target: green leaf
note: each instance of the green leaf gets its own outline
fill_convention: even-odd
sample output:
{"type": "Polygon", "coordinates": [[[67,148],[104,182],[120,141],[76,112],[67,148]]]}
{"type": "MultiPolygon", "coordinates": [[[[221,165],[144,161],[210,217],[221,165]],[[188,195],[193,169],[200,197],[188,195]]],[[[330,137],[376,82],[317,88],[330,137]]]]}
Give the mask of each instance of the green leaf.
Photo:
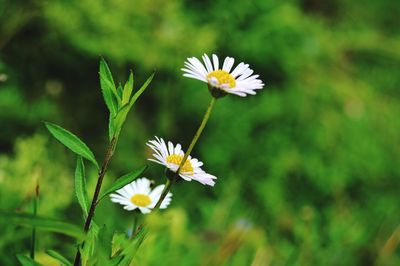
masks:
{"type": "Polygon", "coordinates": [[[35,228],[40,229],[59,233],[67,235],[75,238],[82,239],[84,238],[84,233],[81,228],[80,228],[75,225],[62,221],[51,218],[42,217],[38,216],[35,216],[31,214],[26,214],[14,213],[0,210],[0,222],[5,223],[12,223],[24,226],[37,227],[35,228]]]}
{"type": "Polygon", "coordinates": [[[115,131],[114,122],[114,118],[111,113],[109,116],[109,140],[111,143],[113,136],[114,138],[115,131]]]}
{"type": "Polygon", "coordinates": [[[155,71],[145,82],[141,87],[133,96],[129,103],[132,108],[133,105],[140,96],[145,90],[151,82],[154,77],[155,73],[155,71]]]}
{"type": "Polygon", "coordinates": [[[133,96],[130,100],[129,99],[130,95],[132,91],[133,83],[133,74],[131,73],[129,78],[124,88],[124,92],[123,101],[125,104],[120,108],[115,116],[110,115],[109,120],[109,136],[110,142],[113,136],[118,137],[123,125],[130,110],[136,101],[139,97],[145,90],[148,86],[154,77],[155,73],[152,74],[141,87],[133,96]],[[129,101],[127,104],[125,101],[129,101]]]}
{"type": "Polygon", "coordinates": [[[122,105],[124,105],[128,103],[130,99],[133,88],[134,82],[133,74],[131,70],[127,83],[126,81],[123,91],[122,101],[122,105]]]}
{"type": "Polygon", "coordinates": [[[147,166],[144,166],[139,169],[133,172],[127,174],[119,178],[100,196],[99,201],[101,201],[104,197],[113,192],[117,190],[136,179],[137,178],[141,175],[143,174],[143,173],[147,168],[147,166]]]}
{"type": "Polygon", "coordinates": [[[130,265],[141,245],[147,236],[148,232],[146,228],[143,228],[136,236],[132,241],[130,241],[128,245],[122,250],[121,255],[123,258],[120,263],[120,265],[130,265]]]}
{"type": "Polygon", "coordinates": [[[82,261],[88,261],[94,254],[97,242],[97,240],[100,228],[99,227],[96,223],[92,223],[91,225],[84,241],[80,246],[79,248],[81,253],[82,259],[82,261]]]}
{"type": "Polygon", "coordinates": [[[118,136],[125,121],[128,113],[130,109],[130,106],[127,104],[121,108],[117,115],[113,120],[113,128],[114,132],[113,137],[114,135],[118,137],[118,136]]]}
{"type": "Polygon", "coordinates": [[[43,265],[36,262],[31,258],[26,255],[20,254],[18,254],[17,257],[18,261],[20,262],[22,266],[40,266],[43,265]]]}
{"type": "Polygon", "coordinates": [[[86,144],[75,135],[67,130],[55,124],[49,122],[45,122],[45,124],[50,133],[60,142],[75,153],[91,161],[99,170],[99,166],[97,162],[93,153],[86,144]]]}
{"type": "Polygon", "coordinates": [[[104,99],[107,106],[110,112],[114,117],[117,112],[118,110],[118,102],[120,102],[120,98],[116,90],[115,84],[110,70],[106,62],[103,58],[101,58],[100,63],[99,71],[100,79],[100,84],[104,99]]]}
{"type": "Polygon", "coordinates": [[[130,108],[130,107],[127,103],[126,105],[122,107],[114,118],[110,117],[109,126],[109,134],[110,142],[115,135],[117,138],[121,130],[122,126],[125,121],[130,108]]]}
{"type": "Polygon", "coordinates": [[[79,204],[81,207],[85,218],[87,217],[88,213],[89,206],[89,202],[86,187],[85,169],[83,160],[81,156],[77,156],[77,162],[75,172],[75,191],[79,204]]]}
{"type": "MultiPolygon", "coordinates": [[[[155,74],[156,73],[153,73],[133,96],[130,100],[129,103],[125,104],[118,112],[116,116],[112,119],[112,123],[113,123],[109,128],[109,133],[110,139],[114,136],[118,137],[123,125],[130,110],[136,101],[139,97],[145,90],[148,86],[152,80],[155,74]]],[[[130,81],[128,80],[127,85],[129,86],[130,81]]],[[[132,76],[132,85],[133,83],[133,74],[132,76]]]]}
{"type": "Polygon", "coordinates": [[[123,88],[121,83],[119,82],[117,89],[118,96],[121,98],[123,94],[123,88]]]}
{"type": "Polygon", "coordinates": [[[72,266],[72,263],[70,262],[63,256],[59,253],[53,250],[47,250],[46,253],[50,256],[62,263],[62,265],[67,266],[72,266]]]}
{"type": "Polygon", "coordinates": [[[110,262],[108,262],[110,266],[114,266],[121,265],[121,261],[125,258],[124,257],[123,255],[120,255],[113,257],[108,261],[110,262]]]}
{"type": "Polygon", "coordinates": [[[109,86],[110,86],[108,82],[107,83],[101,75],[100,78],[100,83],[102,90],[103,97],[107,107],[111,115],[115,116],[118,110],[118,103],[117,99],[115,99],[113,91],[110,88],[109,90],[109,86]]]}
{"type": "Polygon", "coordinates": [[[112,249],[112,244],[113,232],[105,225],[103,225],[100,229],[98,235],[98,239],[96,245],[96,251],[95,255],[98,260],[97,263],[99,265],[110,265],[109,261],[111,257],[112,249]]]}

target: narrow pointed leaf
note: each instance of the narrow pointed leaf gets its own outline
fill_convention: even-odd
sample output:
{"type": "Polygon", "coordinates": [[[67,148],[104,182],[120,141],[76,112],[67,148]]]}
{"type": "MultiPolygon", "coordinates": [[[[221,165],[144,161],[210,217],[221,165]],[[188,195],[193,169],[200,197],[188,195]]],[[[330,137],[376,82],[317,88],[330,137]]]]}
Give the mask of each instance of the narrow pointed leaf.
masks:
{"type": "Polygon", "coordinates": [[[151,82],[154,77],[155,73],[155,71],[145,82],[141,87],[133,96],[129,103],[131,107],[133,106],[136,101],[145,90],[151,82]]]}
{"type": "Polygon", "coordinates": [[[47,250],[46,253],[50,256],[57,260],[65,266],[72,266],[72,263],[67,260],[69,259],[67,259],[59,253],[53,250],[47,250]]]}
{"type": "Polygon", "coordinates": [[[26,214],[14,213],[0,210],[0,223],[12,223],[17,224],[23,226],[35,227],[39,229],[50,231],[67,235],[79,239],[83,239],[84,235],[83,231],[75,225],[62,221],[51,218],[36,216],[30,214],[26,214]]]}
{"type": "Polygon", "coordinates": [[[85,173],[85,169],[83,160],[81,156],[78,156],[77,161],[75,172],[75,191],[78,201],[78,202],[82,209],[85,218],[87,217],[88,213],[89,206],[89,202],[87,194],[86,183],[85,173]]]}
{"type": "Polygon", "coordinates": [[[40,264],[35,261],[31,258],[26,255],[20,254],[18,254],[17,257],[18,260],[22,266],[42,266],[42,264],[40,264]]]}
{"type": "Polygon", "coordinates": [[[99,169],[99,166],[97,162],[93,153],[86,144],[75,135],[67,130],[55,124],[49,122],[45,122],[45,124],[50,133],[60,142],[72,151],[77,154],[85,158],[90,161],[99,169]]]}
{"type": "MultiPolygon", "coordinates": [[[[130,110],[138,98],[145,90],[153,79],[155,73],[153,73],[133,96],[129,101],[129,104],[125,104],[122,108],[121,107],[117,114],[113,119],[112,129],[113,131],[113,136],[118,136],[120,132],[128,114],[130,110]]],[[[132,84],[133,82],[133,75],[132,77],[132,84]]],[[[112,138],[111,135],[110,133],[110,138],[112,138]]]]}
{"type": "Polygon", "coordinates": [[[112,137],[113,139],[115,133],[114,118],[112,114],[110,114],[109,117],[109,131],[108,129],[109,136],[109,140],[111,143],[112,137]]]}
{"type": "Polygon", "coordinates": [[[105,80],[101,75],[100,77],[100,85],[102,90],[103,98],[110,113],[110,114],[114,115],[117,113],[118,109],[118,104],[117,100],[114,95],[113,91],[108,87],[111,86],[109,82],[105,81],[105,80]]]}
{"type": "Polygon", "coordinates": [[[123,88],[121,83],[119,82],[117,89],[118,96],[121,98],[123,94],[123,88]]]}
{"type": "Polygon", "coordinates": [[[133,172],[127,174],[119,178],[107,189],[103,193],[100,197],[99,201],[109,194],[121,188],[127,184],[131,182],[143,174],[143,173],[147,168],[147,166],[144,166],[139,169],[133,172]]]}
{"type": "Polygon", "coordinates": [[[82,261],[86,261],[91,257],[94,255],[95,250],[98,237],[99,230],[100,230],[99,226],[95,223],[92,223],[84,241],[80,247],[80,249],[82,257],[82,261]]]}
{"type": "Polygon", "coordinates": [[[118,136],[126,119],[127,116],[130,109],[130,105],[126,104],[125,106],[121,108],[121,109],[113,120],[113,123],[114,135],[118,136]]]}
{"type": "Polygon", "coordinates": [[[127,83],[126,81],[123,91],[122,101],[122,105],[124,105],[128,103],[130,99],[130,97],[132,93],[134,82],[133,74],[131,70],[127,83]]]}
{"type": "Polygon", "coordinates": [[[112,257],[109,261],[109,265],[111,266],[113,266],[122,265],[120,264],[121,262],[124,258],[124,256],[123,255],[119,255],[114,257],[112,257]]]}
{"type": "Polygon", "coordinates": [[[100,61],[99,73],[100,77],[100,84],[103,95],[103,97],[108,108],[110,112],[114,117],[118,110],[118,103],[120,99],[120,98],[116,90],[115,84],[110,70],[105,60],[102,58],[100,61]]]}
{"type": "Polygon", "coordinates": [[[108,262],[110,259],[112,252],[112,242],[113,234],[112,230],[105,225],[103,225],[100,229],[98,235],[98,240],[96,244],[96,256],[99,260],[99,265],[110,265],[108,262]]]}
{"type": "Polygon", "coordinates": [[[146,228],[143,228],[129,244],[129,245],[124,248],[121,254],[123,257],[123,261],[122,259],[120,265],[130,265],[141,245],[147,236],[148,232],[146,228]]]}

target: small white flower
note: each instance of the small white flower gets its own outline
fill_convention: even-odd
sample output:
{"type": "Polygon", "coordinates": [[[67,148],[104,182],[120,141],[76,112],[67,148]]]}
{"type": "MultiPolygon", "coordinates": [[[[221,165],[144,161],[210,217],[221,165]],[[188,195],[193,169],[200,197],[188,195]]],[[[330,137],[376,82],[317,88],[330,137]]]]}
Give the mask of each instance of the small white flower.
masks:
{"type": "MultiPolygon", "coordinates": [[[[140,178],[126,185],[122,188],[118,190],[114,193],[110,195],[111,201],[119,204],[124,205],[124,209],[129,211],[134,210],[138,208],[143,214],[150,213],[155,206],[159,199],[164,188],[164,185],[160,185],[156,187],[152,190],[150,187],[150,181],[146,178],[140,178]]],[[[168,193],[160,205],[160,209],[165,209],[169,205],[171,201],[172,193],[168,193]]]]}
{"type": "MultiPolygon", "coordinates": [[[[155,140],[148,141],[147,145],[155,152],[152,156],[156,159],[148,159],[151,161],[161,164],[165,166],[172,171],[175,172],[178,170],[180,164],[184,157],[184,153],[181,148],[180,143],[175,146],[170,142],[168,142],[168,146],[162,138],[155,137],[155,140]]],[[[195,158],[191,158],[189,155],[187,159],[179,171],[179,176],[187,181],[195,180],[205,185],[214,186],[216,177],[207,173],[200,168],[204,164],[195,158]]]]}
{"type": "Polygon", "coordinates": [[[185,73],[183,76],[200,80],[207,83],[212,87],[223,91],[224,92],[233,94],[244,97],[248,94],[256,95],[255,90],[262,89],[264,85],[260,79],[258,79],[259,75],[253,75],[253,70],[249,68],[249,65],[242,62],[239,64],[231,71],[235,60],[231,57],[226,57],[221,68],[220,69],[218,57],[214,54],[212,56],[212,63],[208,55],[204,54],[202,58],[204,62],[204,64],[198,59],[194,57],[188,58],[185,64],[185,68],[181,68],[185,73]]]}

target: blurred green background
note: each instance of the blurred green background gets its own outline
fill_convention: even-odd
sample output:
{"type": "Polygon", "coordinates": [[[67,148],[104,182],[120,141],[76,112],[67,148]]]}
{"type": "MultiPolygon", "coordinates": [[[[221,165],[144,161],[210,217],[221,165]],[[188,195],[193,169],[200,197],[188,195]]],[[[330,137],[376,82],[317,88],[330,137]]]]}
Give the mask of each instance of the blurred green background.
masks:
{"type": "MultiPolygon", "coordinates": [[[[164,0],[143,1],[55,0],[0,0],[0,209],[30,212],[35,182],[39,179],[41,190],[39,213],[82,224],[81,214],[73,190],[74,155],[50,137],[42,125],[43,120],[55,122],[81,136],[102,160],[106,148],[108,115],[100,92],[97,72],[100,55],[105,57],[117,81],[125,82],[131,68],[135,75],[136,88],[156,69],[156,77],[129,115],[107,177],[107,182],[146,163],[150,152],[144,143],[155,135],[178,142],[187,147],[207,106],[210,96],[203,83],[182,77],[181,67],[187,57],[213,53],[249,63],[267,86],[256,95],[245,98],[230,96],[218,101],[209,123],[193,153],[205,163],[205,170],[219,177],[214,189],[194,182],[182,182],[173,187],[174,198],[161,227],[164,232],[154,232],[146,241],[137,258],[137,265],[195,265],[400,265],[400,137],[400,27],[398,18],[400,7],[397,1],[303,0],[216,1],[164,0]]],[[[31,230],[2,222],[0,229],[0,265],[17,265],[14,254],[28,252],[31,230]]],[[[39,260],[46,265],[58,265],[43,253],[49,248],[61,251],[68,259],[74,256],[74,240],[57,234],[39,232],[39,260]]],[[[105,200],[97,210],[96,221],[106,223],[122,232],[132,226],[133,214],[105,200]]],[[[163,167],[153,164],[146,172],[147,177],[163,183],[163,167]]],[[[93,189],[96,173],[90,167],[88,185],[93,189]]]]}

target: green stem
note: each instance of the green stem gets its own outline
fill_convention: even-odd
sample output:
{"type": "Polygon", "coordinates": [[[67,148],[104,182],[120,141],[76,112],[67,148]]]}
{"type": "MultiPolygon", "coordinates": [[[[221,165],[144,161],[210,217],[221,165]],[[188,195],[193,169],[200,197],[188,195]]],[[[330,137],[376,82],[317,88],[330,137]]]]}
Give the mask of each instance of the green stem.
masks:
{"type": "Polygon", "coordinates": [[[188,157],[192,151],[200,136],[207,123],[216,100],[216,98],[212,97],[212,98],[207,109],[202,121],[189,146],[182,160],[176,173],[178,173],[185,163],[188,157]]]}
{"type": "MultiPolygon", "coordinates": [[[[199,138],[207,123],[214,105],[216,100],[217,99],[213,97],[210,102],[202,121],[191,142],[188,149],[185,154],[176,172],[172,175],[168,177],[164,188],[161,194],[159,199],[156,204],[152,211],[154,211],[158,210],[162,202],[165,198],[170,190],[173,184],[179,177],[179,172],[181,168],[184,164],[193,149],[199,138]]],[[[134,237],[141,231],[145,224],[141,224],[137,229],[133,236],[134,237]]]]}
{"type": "Polygon", "coordinates": [[[207,123],[216,100],[216,98],[212,97],[212,98],[207,109],[202,121],[191,142],[188,149],[184,155],[184,156],[174,176],[171,180],[168,178],[164,188],[158,201],[153,210],[157,210],[168,193],[173,183],[179,176],[179,172],[182,167],[193,149],[199,138],[207,123]]]}
{"type": "MultiPolygon", "coordinates": [[[[106,155],[104,160],[100,171],[98,175],[98,178],[95,190],[89,211],[88,215],[85,222],[84,229],[84,233],[88,232],[91,224],[91,222],[94,216],[95,210],[97,203],[103,180],[108,167],[108,165],[114,152],[117,141],[117,138],[114,136],[111,141],[107,150],[106,155]]],[[[81,254],[78,247],[74,262],[74,266],[79,266],[80,264],[81,258],[81,254]]]]}
{"type": "Polygon", "coordinates": [[[160,197],[153,210],[157,210],[160,206],[162,202],[168,193],[173,183],[174,182],[169,179],[167,179],[167,181],[163,190],[160,197]]]}
{"type": "MultiPolygon", "coordinates": [[[[174,180],[171,181],[168,177],[167,180],[167,181],[159,199],[156,204],[154,208],[153,207],[153,212],[157,211],[159,208],[162,202],[168,193],[172,185],[174,180]]],[[[140,224],[137,228],[133,233],[131,238],[136,238],[136,237],[144,227],[145,225],[145,223],[140,224]]]]}

